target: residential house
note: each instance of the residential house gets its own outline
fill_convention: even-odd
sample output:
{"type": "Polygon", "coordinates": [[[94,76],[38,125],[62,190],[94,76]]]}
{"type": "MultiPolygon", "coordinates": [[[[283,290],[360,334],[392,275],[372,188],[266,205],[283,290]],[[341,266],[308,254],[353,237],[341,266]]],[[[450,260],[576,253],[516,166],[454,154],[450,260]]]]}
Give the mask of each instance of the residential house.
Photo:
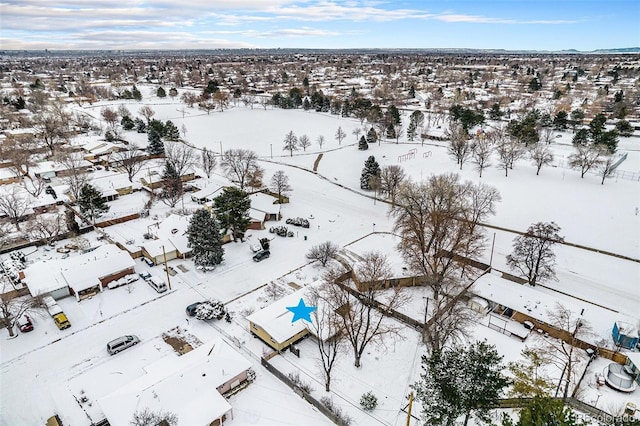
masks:
{"type": "Polygon", "coordinates": [[[98,403],[111,425],[124,425],[129,424],[135,413],[144,410],[152,412],[169,412],[176,415],[180,425],[189,425],[214,426],[223,425],[226,420],[233,417],[232,407],[224,395],[237,391],[249,383],[251,363],[239,354],[221,339],[216,339],[178,357],[167,356],[145,368],[146,374],[99,399],[98,403]]]}
{"type": "Polygon", "coordinates": [[[76,254],[64,259],[60,259],[38,262],[29,266],[23,271],[24,275],[23,280],[27,286],[32,296],[41,295],[50,295],[56,300],[73,294],[78,301],[91,296],[102,290],[110,282],[134,273],[134,262],[127,252],[120,250],[116,245],[108,244],[80,254],[76,254]]]}

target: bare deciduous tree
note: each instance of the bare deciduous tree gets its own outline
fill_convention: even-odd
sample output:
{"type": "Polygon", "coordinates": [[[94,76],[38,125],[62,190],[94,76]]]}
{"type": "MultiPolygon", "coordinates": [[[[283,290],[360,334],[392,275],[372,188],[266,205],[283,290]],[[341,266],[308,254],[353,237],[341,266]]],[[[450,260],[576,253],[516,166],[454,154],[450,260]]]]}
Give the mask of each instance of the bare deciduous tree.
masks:
{"type": "MultiPolygon", "coordinates": [[[[357,298],[338,284],[332,283],[326,286],[326,291],[323,299],[329,308],[340,313],[339,317],[345,340],[352,346],[355,367],[360,368],[362,355],[370,344],[383,345],[385,339],[394,339],[401,338],[401,326],[391,319],[387,319],[375,306],[376,302],[382,303],[384,310],[396,310],[407,302],[402,286],[384,289],[384,283],[391,278],[391,269],[387,257],[379,252],[369,252],[364,254],[354,272],[355,277],[361,285],[357,298]]],[[[343,285],[353,286],[352,280],[347,280],[343,285]]]]}
{"type": "MultiPolygon", "coordinates": [[[[311,334],[315,336],[315,341],[319,356],[318,363],[321,369],[325,384],[325,391],[330,393],[331,380],[333,368],[338,362],[339,356],[345,353],[346,349],[346,343],[343,335],[340,314],[335,310],[321,302],[323,298],[323,289],[322,288],[312,290],[309,296],[309,300],[311,304],[318,307],[312,314],[313,318],[310,323],[305,323],[311,334]]],[[[331,283],[325,283],[324,286],[331,286],[331,283]]]]}
{"type": "Polygon", "coordinates": [[[10,168],[17,178],[21,178],[29,173],[30,166],[34,165],[32,158],[33,151],[36,147],[34,138],[30,135],[26,135],[25,137],[19,140],[13,138],[9,138],[0,145],[0,157],[10,161],[10,168]]]}
{"type": "Polygon", "coordinates": [[[140,150],[135,144],[131,144],[128,150],[120,151],[115,154],[115,158],[117,166],[123,169],[127,174],[129,181],[132,182],[136,174],[140,171],[147,159],[146,154],[140,150]]]}
{"type": "Polygon", "coordinates": [[[299,146],[303,148],[303,151],[306,151],[306,148],[310,146],[311,146],[311,142],[309,138],[306,134],[304,134],[299,137],[299,141],[298,142],[299,146]]]}
{"type": "Polygon", "coordinates": [[[541,221],[530,226],[524,234],[515,238],[513,245],[513,253],[506,257],[507,263],[510,269],[519,271],[524,275],[531,286],[535,286],[537,282],[547,279],[555,279],[555,274],[554,270],[555,262],[555,255],[552,249],[553,245],[564,241],[563,237],[559,235],[560,227],[553,222],[547,223],[541,221]]]}
{"type": "Polygon", "coordinates": [[[342,126],[339,126],[335,134],[335,139],[338,140],[338,141],[340,145],[342,141],[347,136],[346,134],[341,127],[342,126]]]}
{"type": "Polygon", "coordinates": [[[581,174],[581,178],[583,178],[587,172],[593,168],[596,168],[600,166],[602,162],[601,157],[607,152],[606,149],[594,144],[575,144],[576,152],[570,155],[568,164],[572,168],[580,169],[581,174]]]}
{"type": "Polygon", "coordinates": [[[286,134],[283,143],[284,141],[283,150],[288,151],[290,152],[290,156],[294,155],[293,154],[293,151],[297,151],[298,149],[298,139],[296,135],[295,135],[293,131],[291,131],[286,134]]]}
{"type": "Polygon", "coordinates": [[[396,196],[399,187],[406,178],[406,174],[403,168],[398,165],[390,165],[382,168],[380,178],[380,191],[386,194],[391,200],[392,206],[395,206],[396,196]]]}
{"type": "Polygon", "coordinates": [[[310,251],[306,254],[306,258],[311,261],[317,260],[324,267],[332,257],[333,259],[340,249],[338,245],[330,241],[327,241],[311,247],[310,251]]]}
{"type": "Polygon", "coordinates": [[[248,175],[252,169],[257,168],[257,156],[254,151],[243,149],[231,149],[225,151],[222,156],[221,166],[231,181],[232,180],[237,182],[241,189],[244,189],[248,175]]]}
{"type": "Polygon", "coordinates": [[[69,152],[65,152],[58,155],[58,160],[65,168],[63,181],[69,187],[69,191],[72,197],[77,201],[81,189],[88,181],[86,170],[86,161],[79,153],[69,152]]]}
{"type": "Polygon", "coordinates": [[[358,141],[361,133],[362,133],[362,129],[360,127],[356,127],[352,132],[352,134],[356,136],[356,141],[358,141]]]}
{"type": "Polygon", "coordinates": [[[601,183],[603,185],[607,177],[612,176],[615,170],[611,167],[615,164],[616,160],[613,155],[605,155],[604,159],[602,159],[600,163],[598,168],[601,178],[602,178],[601,183]]]}
{"type": "Polygon", "coordinates": [[[559,303],[556,303],[554,310],[547,312],[549,318],[548,322],[558,330],[564,330],[568,335],[563,339],[558,339],[548,336],[539,336],[539,344],[536,350],[547,362],[555,366],[558,370],[563,372],[558,389],[562,391],[562,398],[565,399],[569,396],[569,391],[572,385],[575,386],[579,378],[576,371],[582,356],[583,351],[576,348],[577,340],[589,336],[592,332],[589,323],[577,313],[572,311],[559,303]]]}
{"type": "Polygon", "coordinates": [[[10,190],[8,190],[0,195],[0,212],[4,213],[16,227],[17,231],[21,231],[20,222],[28,210],[30,202],[26,194],[20,191],[17,185],[12,185],[10,190]]]}
{"type": "Polygon", "coordinates": [[[194,149],[182,142],[165,142],[165,153],[166,161],[171,162],[176,171],[179,176],[182,176],[186,174],[188,170],[196,165],[198,160],[194,149]]]}
{"type": "Polygon", "coordinates": [[[43,240],[48,244],[52,243],[58,236],[65,231],[66,225],[64,215],[60,214],[53,215],[38,215],[34,220],[27,222],[27,232],[37,240],[43,240]]]}
{"type": "Polygon", "coordinates": [[[289,184],[289,178],[283,170],[279,170],[274,173],[271,179],[271,190],[276,193],[277,193],[278,197],[278,202],[282,204],[282,196],[287,194],[286,193],[291,190],[291,186],[289,184]]]}
{"type": "Polygon", "coordinates": [[[30,194],[35,197],[39,197],[41,193],[45,190],[48,185],[46,181],[42,178],[38,176],[32,177],[29,176],[29,179],[23,179],[23,186],[26,191],[30,194]]]}
{"type": "Polygon", "coordinates": [[[323,135],[319,135],[317,139],[318,146],[319,144],[320,149],[322,149],[322,147],[325,141],[325,137],[323,135]]]}
{"type": "Polygon", "coordinates": [[[108,107],[104,107],[101,111],[101,115],[104,120],[107,124],[109,128],[109,129],[114,130],[116,127],[118,119],[118,113],[117,111],[113,109],[108,107]]]}
{"type": "Polygon", "coordinates": [[[540,170],[543,166],[552,164],[554,157],[552,153],[547,144],[541,143],[534,143],[529,149],[529,154],[531,159],[536,167],[536,175],[539,175],[540,170]]]}
{"type": "Polygon", "coordinates": [[[507,138],[496,146],[496,151],[498,155],[499,161],[498,167],[505,171],[505,176],[508,176],[508,170],[513,168],[514,162],[519,159],[522,158],[525,152],[523,144],[514,139],[509,139],[507,138]]]}
{"type": "Polygon", "coordinates": [[[469,136],[466,130],[464,130],[462,126],[456,123],[452,123],[449,130],[446,131],[445,136],[450,139],[448,150],[449,155],[456,159],[457,162],[460,166],[460,170],[462,170],[463,165],[471,155],[472,151],[469,141],[469,136]]]}
{"type": "MultiPolygon", "coordinates": [[[[27,296],[17,297],[12,297],[8,292],[11,288],[7,288],[2,290],[2,294],[0,297],[0,324],[7,329],[11,338],[15,335],[14,328],[18,319],[25,314],[33,312],[37,314],[36,309],[42,306],[42,298],[38,296],[36,297],[27,296]]],[[[3,286],[7,286],[9,284],[3,284],[3,286]]]]}
{"type": "Polygon", "coordinates": [[[143,116],[146,120],[147,124],[148,126],[151,120],[151,119],[155,114],[155,112],[150,106],[146,105],[139,109],[138,113],[143,116]]]}
{"type": "Polygon", "coordinates": [[[43,111],[43,112],[35,115],[33,119],[33,126],[36,131],[36,135],[41,138],[49,150],[51,155],[56,154],[56,148],[60,140],[64,139],[68,134],[66,130],[67,126],[61,117],[50,111],[43,111]]]}
{"type": "Polygon", "coordinates": [[[264,186],[263,180],[264,176],[264,169],[257,165],[248,171],[247,175],[246,186],[253,191],[255,191],[263,188],[264,186]]]}
{"type": "Polygon", "coordinates": [[[481,138],[476,140],[472,143],[471,150],[472,154],[473,162],[476,166],[476,168],[479,172],[479,176],[481,179],[483,170],[487,168],[491,165],[489,161],[493,149],[491,141],[485,138],[481,138]]]}
{"type": "Polygon", "coordinates": [[[209,151],[206,147],[202,149],[200,165],[205,172],[208,178],[210,178],[212,173],[215,168],[217,164],[217,160],[213,151],[209,151]]]}
{"type": "Polygon", "coordinates": [[[174,426],[178,425],[178,417],[175,413],[169,412],[152,412],[149,408],[145,408],[134,412],[133,417],[128,425],[133,426],[174,426]]]}
{"type": "Polygon", "coordinates": [[[464,271],[463,265],[454,260],[455,255],[473,258],[479,256],[485,241],[483,232],[477,223],[493,213],[495,204],[499,199],[497,191],[491,187],[477,186],[469,182],[461,183],[457,174],[446,174],[432,177],[426,182],[418,183],[409,182],[402,185],[398,193],[396,206],[391,208],[390,214],[395,216],[395,231],[402,236],[398,248],[411,271],[422,276],[433,295],[433,304],[438,314],[433,327],[443,327],[443,329],[429,331],[433,337],[425,336],[431,342],[433,351],[439,351],[445,335],[453,335],[460,332],[451,328],[457,326],[455,316],[443,308],[456,309],[456,304],[448,305],[444,298],[458,294],[464,287],[463,277],[464,271]]]}

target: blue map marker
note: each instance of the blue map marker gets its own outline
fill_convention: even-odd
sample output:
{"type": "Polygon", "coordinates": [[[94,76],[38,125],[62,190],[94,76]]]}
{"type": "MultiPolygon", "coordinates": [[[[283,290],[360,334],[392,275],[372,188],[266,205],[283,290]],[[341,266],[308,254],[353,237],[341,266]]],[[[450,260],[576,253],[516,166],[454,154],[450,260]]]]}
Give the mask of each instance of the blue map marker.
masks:
{"type": "Polygon", "coordinates": [[[286,309],[294,313],[291,323],[301,319],[310,322],[312,321],[310,315],[314,311],[318,308],[315,306],[309,306],[305,305],[304,301],[301,297],[297,306],[290,307],[286,307],[286,309]]]}

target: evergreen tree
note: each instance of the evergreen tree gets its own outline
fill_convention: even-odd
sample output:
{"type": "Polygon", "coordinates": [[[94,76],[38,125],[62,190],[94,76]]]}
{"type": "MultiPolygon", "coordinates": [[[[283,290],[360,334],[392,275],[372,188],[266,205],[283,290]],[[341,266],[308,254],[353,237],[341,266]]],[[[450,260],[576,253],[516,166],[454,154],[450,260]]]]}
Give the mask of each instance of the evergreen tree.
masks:
{"type": "Polygon", "coordinates": [[[395,139],[396,137],[396,133],[394,125],[390,123],[387,127],[386,130],[386,137],[390,139],[395,139]]]}
{"type": "Polygon", "coordinates": [[[371,189],[370,184],[372,177],[380,177],[381,173],[380,167],[374,156],[369,156],[367,160],[365,161],[360,180],[360,185],[361,189],[367,190],[371,189]]]}
{"type": "Polygon", "coordinates": [[[374,128],[372,126],[367,133],[366,138],[367,142],[370,143],[374,143],[377,141],[378,137],[376,132],[374,128]]]}
{"type": "Polygon", "coordinates": [[[96,188],[89,184],[84,184],[81,188],[77,202],[81,212],[91,219],[95,224],[95,220],[110,209],[106,203],[101,192],[96,188]]]}
{"type": "Polygon", "coordinates": [[[121,124],[124,130],[133,130],[135,126],[135,122],[132,120],[130,116],[123,116],[121,120],[121,124]]]}
{"type": "Polygon", "coordinates": [[[176,125],[170,120],[167,120],[167,121],[164,126],[164,128],[165,138],[170,141],[178,141],[180,138],[180,132],[176,125]]]}
{"type": "Polygon", "coordinates": [[[232,187],[227,187],[223,189],[223,193],[214,199],[214,211],[225,233],[231,230],[234,242],[240,237],[242,239],[250,223],[250,220],[248,212],[251,204],[248,194],[244,191],[238,188],[232,187]]]}
{"type": "Polygon", "coordinates": [[[479,341],[468,347],[459,347],[441,352],[435,352],[431,357],[423,356],[422,361],[423,372],[419,381],[412,386],[416,392],[416,398],[422,402],[422,417],[428,425],[452,425],[459,417],[464,416],[464,425],[467,425],[472,413],[482,421],[489,422],[488,411],[495,406],[499,399],[504,388],[509,385],[509,380],[501,374],[504,367],[501,363],[503,358],[498,353],[494,345],[490,345],[485,341],[479,341]]]}
{"type": "Polygon", "coordinates": [[[169,90],[169,96],[173,98],[175,98],[178,94],[177,88],[173,87],[169,90]]]}
{"type": "Polygon", "coordinates": [[[143,120],[138,117],[137,116],[134,120],[134,126],[138,134],[139,133],[145,133],[147,130],[147,126],[144,120],[143,120]]]}
{"type": "Polygon", "coordinates": [[[515,424],[508,414],[503,414],[502,426],[537,426],[541,425],[568,426],[586,426],[586,423],[578,420],[576,415],[569,407],[565,407],[561,400],[556,400],[546,397],[534,397],[528,404],[519,411],[519,419],[515,424]]]}
{"type": "Polygon", "coordinates": [[[162,177],[162,185],[161,198],[163,202],[173,208],[181,198],[184,192],[181,178],[172,161],[165,161],[165,166],[162,177]]]}
{"type": "Polygon", "coordinates": [[[132,98],[138,101],[142,100],[142,95],[135,85],[133,85],[131,92],[132,98]]]}
{"type": "Polygon", "coordinates": [[[408,92],[408,96],[411,98],[415,98],[415,89],[414,85],[411,85],[408,92]]]}
{"type": "Polygon", "coordinates": [[[158,132],[153,128],[149,128],[148,137],[148,141],[147,152],[151,155],[163,155],[165,150],[164,145],[158,132]]]}
{"type": "Polygon", "coordinates": [[[158,134],[160,137],[164,137],[166,133],[164,123],[156,119],[151,119],[148,125],[149,129],[153,128],[158,134]]]}
{"type": "Polygon", "coordinates": [[[493,120],[499,120],[504,114],[500,109],[500,104],[498,103],[494,103],[491,108],[490,112],[489,113],[489,118],[493,120]]]}
{"type": "Polygon", "coordinates": [[[167,97],[166,96],[166,92],[164,88],[160,87],[157,90],[156,95],[161,98],[167,97]]]}
{"type": "Polygon", "coordinates": [[[364,136],[361,136],[359,141],[358,148],[360,150],[367,150],[368,148],[368,144],[364,136]]]}
{"type": "Polygon", "coordinates": [[[203,208],[195,212],[192,217],[187,231],[188,245],[192,250],[191,254],[196,266],[201,266],[206,268],[213,267],[221,263],[223,259],[224,251],[221,244],[221,239],[220,230],[217,222],[208,209],[203,208]]]}
{"type": "Polygon", "coordinates": [[[568,124],[568,113],[563,110],[559,110],[554,117],[553,122],[554,128],[557,130],[563,130],[567,128],[568,124]]]}

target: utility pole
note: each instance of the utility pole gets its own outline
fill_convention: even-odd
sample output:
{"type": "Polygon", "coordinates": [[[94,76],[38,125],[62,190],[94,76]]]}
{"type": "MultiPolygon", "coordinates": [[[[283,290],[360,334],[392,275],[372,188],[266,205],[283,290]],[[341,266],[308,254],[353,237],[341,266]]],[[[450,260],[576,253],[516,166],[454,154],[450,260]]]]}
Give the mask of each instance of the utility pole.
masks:
{"type": "Polygon", "coordinates": [[[490,261],[489,265],[491,268],[493,255],[494,249],[494,247],[496,234],[494,231],[493,235],[492,246],[491,248],[490,261]]]}
{"type": "Polygon", "coordinates": [[[408,411],[407,415],[407,419],[406,426],[410,426],[411,415],[413,398],[413,392],[411,392],[409,396],[408,411]]]}
{"type": "Polygon", "coordinates": [[[170,277],[168,269],[166,254],[165,248],[164,245],[162,246],[163,252],[164,261],[165,267],[165,272],[167,277],[168,285],[169,290],[171,290],[171,284],[170,277]]]}

